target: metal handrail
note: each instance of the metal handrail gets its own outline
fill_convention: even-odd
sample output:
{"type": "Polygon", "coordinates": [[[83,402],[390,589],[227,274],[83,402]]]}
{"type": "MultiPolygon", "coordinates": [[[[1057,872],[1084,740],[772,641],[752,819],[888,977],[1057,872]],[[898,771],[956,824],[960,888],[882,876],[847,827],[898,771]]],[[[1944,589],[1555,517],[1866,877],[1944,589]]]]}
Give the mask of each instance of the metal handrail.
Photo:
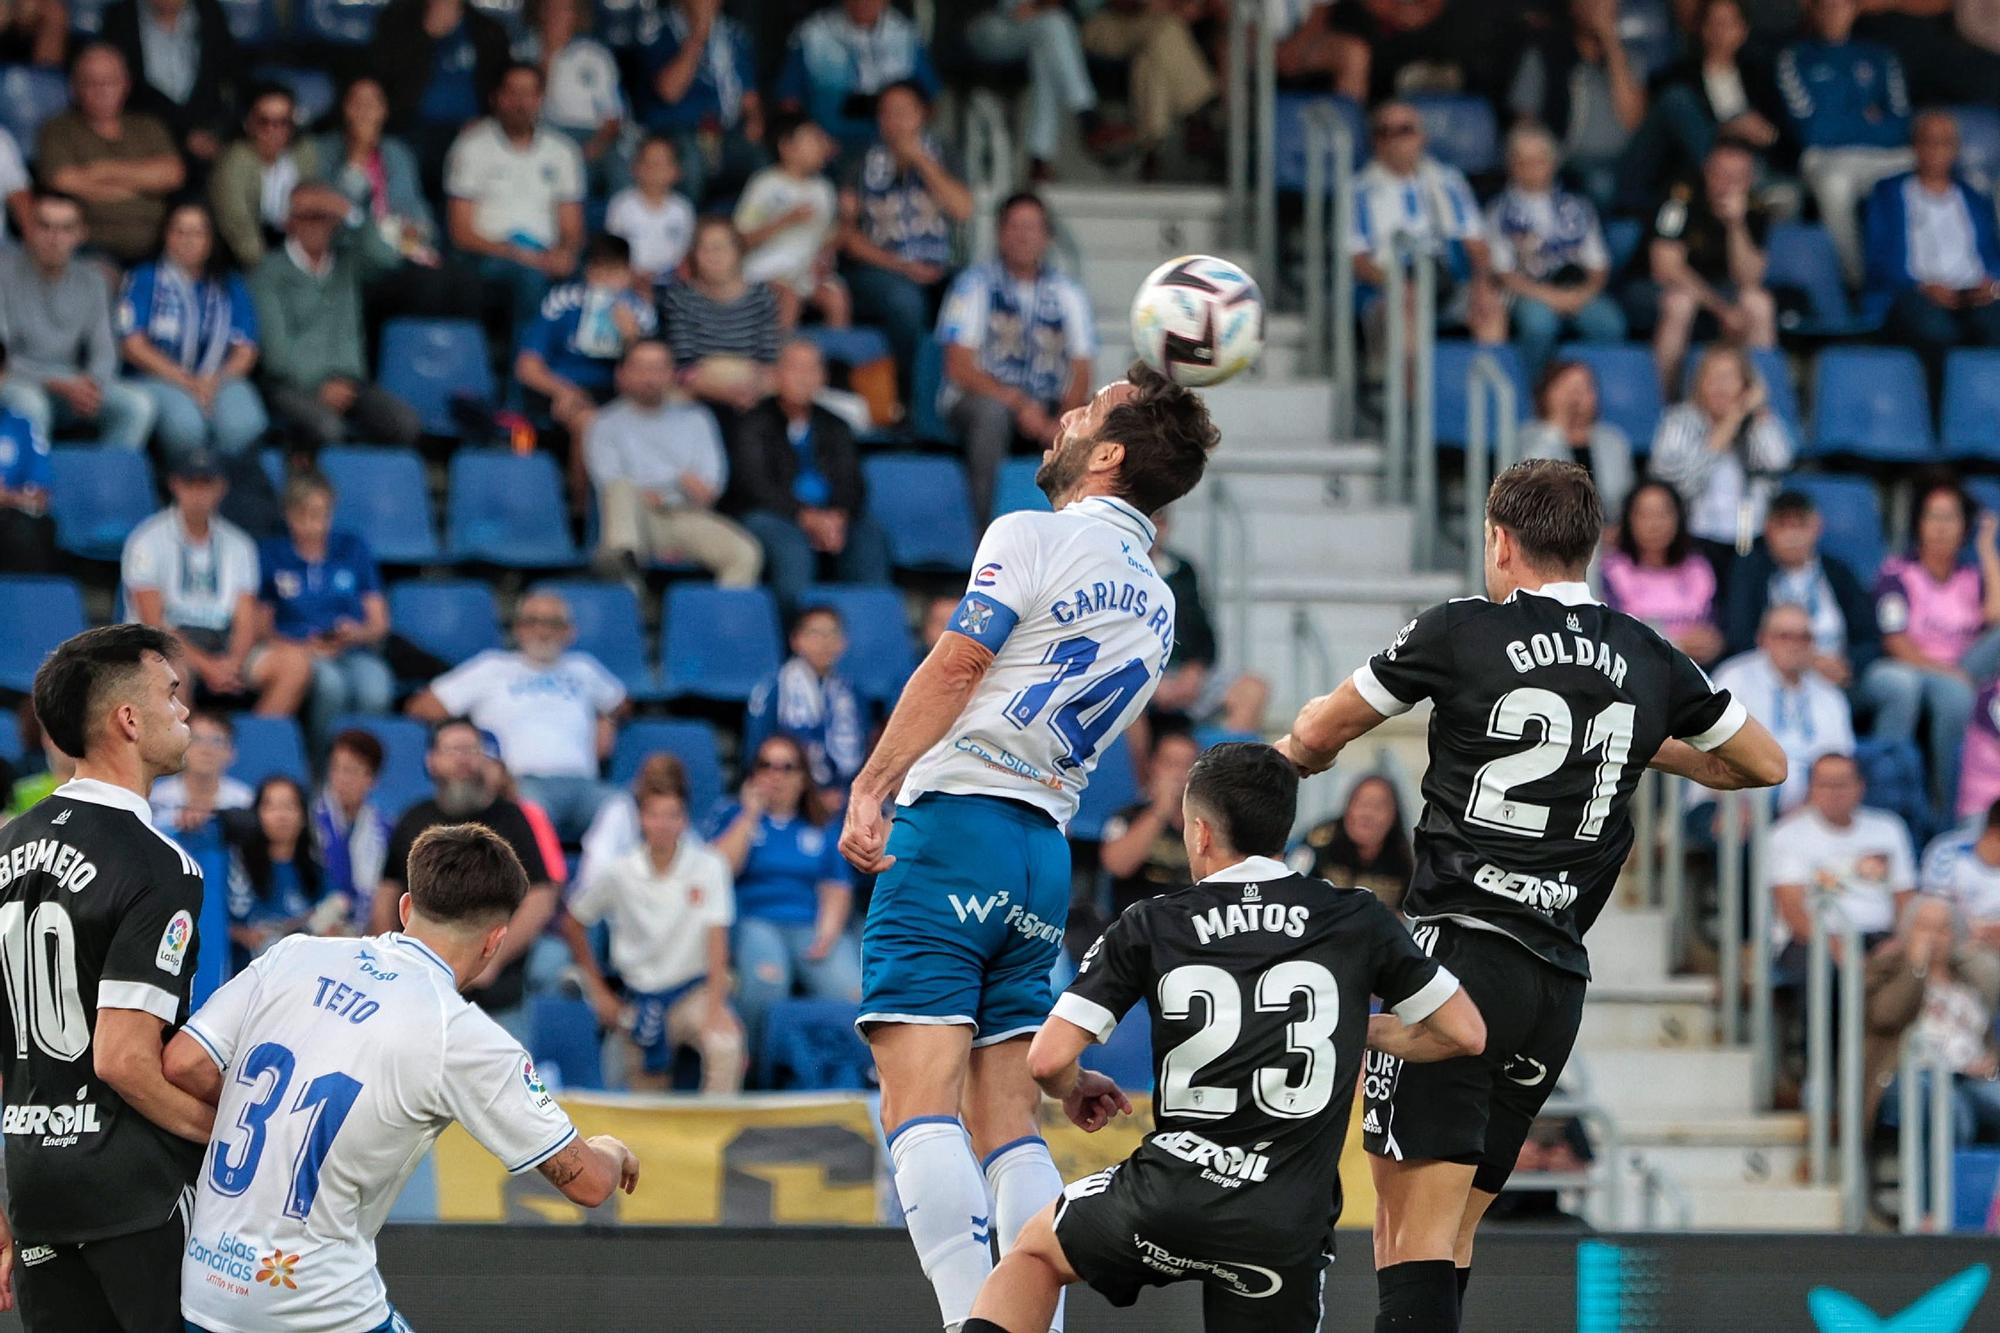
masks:
{"type": "MultiPolygon", "coordinates": [[[[1258,272],[1268,284],[1266,291],[1275,292],[1278,259],[1275,109],[1276,105],[1276,34],[1267,14],[1266,20],[1255,25],[1256,49],[1256,85],[1255,122],[1257,134],[1257,154],[1256,167],[1258,182],[1254,253],[1258,272]]],[[[1246,3],[1231,8],[1249,8],[1246,3]]]]}
{"type": "Polygon", "coordinates": [[[1659,813],[1662,865],[1660,884],[1660,903],[1665,928],[1663,932],[1664,966],[1666,974],[1671,975],[1680,969],[1689,935],[1685,868],[1683,811],[1687,785],[1683,779],[1665,776],[1660,788],[1661,801],[1659,813]]]}
{"type": "Polygon", "coordinates": [[[1746,927],[1743,920],[1745,815],[1743,800],[1731,792],[1719,796],[1722,829],[1718,867],[1718,900],[1719,1020],[1721,1040],[1731,1047],[1744,1038],[1742,969],[1746,927]]]}
{"type": "Polygon", "coordinates": [[[1229,244],[1240,248],[1248,243],[1251,175],[1249,88],[1250,49],[1255,6],[1248,4],[1229,5],[1225,91],[1227,118],[1227,197],[1226,215],[1229,244]]]}
{"type": "Polygon", "coordinates": [[[1231,493],[1223,477],[1211,471],[1206,480],[1209,559],[1222,563],[1215,574],[1229,606],[1232,636],[1239,652],[1251,652],[1250,637],[1252,539],[1248,518],[1231,493]],[[1224,526],[1229,529],[1228,559],[1224,560],[1224,526]]]}
{"type": "Polygon", "coordinates": [[[1758,799],[1749,801],[1750,826],[1748,840],[1747,881],[1750,899],[1750,992],[1749,1039],[1752,1053],[1753,1095],[1757,1108],[1767,1110],[1772,1106],[1776,1071],[1776,1044],[1772,967],[1772,897],[1768,871],[1772,810],[1769,800],[1758,799]]]}
{"type": "Polygon", "coordinates": [[[973,215],[968,225],[968,249],[975,261],[988,257],[994,249],[995,207],[1013,188],[1015,164],[1011,129],[1005,104],[991,89],[975,89],[966,100],[963,131],[965,164],[969,188],[974,200],[973,215]]]}
{"type": "MultiPolygon", "coordinates": [[[[1494,354],[1482,351],[1473,357],[1467,372],[1467,440],[1465,464],[1467,583],[1475,592],[1484,590],[1484,503],[1491,475],[1496,475],[1515,462],[1518,452],[1518,420],[1516,387],[1494,354]],[[1487,391],[1492,394],[1494,420],[1489,423],[1487,391]],[[1489,455],[1489,432],[1496,437],[1489,455]]],[[[1417,522],[1424,523],[1427,516],[1420,511],[1417,522]]],[[[1434,447],[1426,451],[1436,463],[1434,447]]]]}
{"type": "Polygon", "coordinates": [[[1898,1076],[1900,1193],[1899,1225],[1904,1234],[1927,1230],[1940,1234],[1952,1230],[1955,1213],[1953,1165],[1955,1108],[1951,1094],[1952,1073],[1940,1051],[1933,1051],[1929,1062],[1922,1061],[1907,1031],[1902,1045],[1898,1076]],[[1928,1134],[1920,1133],[1919,1097],[1923,1074],[1927,1074],[1930,1094],[1928,1134]],[[1929,1179],[1929,1209],[1925,1210],[1922,1185],[1929,1179]]]}
{"type": "Polygon", "coordinates": [[[1641,1187],[1641,1226],[1647,1230],[1663,1230],[1658,1221],[1657,1203],[1662,1196],[1671,1196],[1675,1213],[1674,1230],[1689,1230],[1693,1227],[1694,1207],[1692,1197],[1680,1183],[1656,1163],[1645,1162],[1639,1166],[1641,1187]]]}
{"type": "Polygon", "coordinates": [[[1831,1150],[1837,1097],[1839,1144],[1839,1172],[1845,1228],[1859,1231],[1865,1217],[1866,1181],[1861,1121],[1863,1098],[1862,1058],[1864,991],[1861,933],[1832,895],[1813,890],[1809,905],[1807,1001],[1807,1101],[1810,1170],[1813,1183],[1824,1185],[1833,1180],[1831,1150]],[[1835,1012],[1831,938],[1841,941],[1839,1004],[1835,1012]]]}
{"type": "Polygon", "coordinates": [[[1303,698],[1316,698],[1330,692],[1334,683],[1334,668],[1331,647],[1304,603],[1294,603],[1291,629],[1293,684],[1303,698]],[[1306,679],[1305,658],[1310,653],[1315,669],[1309,684],[1306,679]]]}
{"type": "Polygon", "coordinates": [[[1347,123],[1331,104],[1309,106],[1305,113],[1304,229],[1306,372],[1313,375],[1329,374],[1328,355],[1330,347],[1333,390],[1332,434],[1336,439],[1351,438],[1354,427],[1356,387],[1353,265],[1346,251],[1353,206],[1353,135],[1347,123]],[[1326,217],[1331,176],[1332,217],[1326,217]],[[1327,309],[1329,284],[1332,292],[1331,315],[1327,309]]]}

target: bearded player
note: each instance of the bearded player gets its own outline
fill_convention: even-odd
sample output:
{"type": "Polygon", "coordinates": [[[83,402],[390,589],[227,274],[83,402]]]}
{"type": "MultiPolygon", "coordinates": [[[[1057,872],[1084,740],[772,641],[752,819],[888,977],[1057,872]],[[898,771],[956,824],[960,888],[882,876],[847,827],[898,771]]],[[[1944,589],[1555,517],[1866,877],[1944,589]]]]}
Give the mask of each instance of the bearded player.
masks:
{"type": "Polygon", "coordinates": [[[991,1239],[1007,1250],[1023,1225],[1062,1193],[1062,1180],[1037,1129],[1041,1091],[1028,1073],[1027,1046],[1051,1010],[1050,973],[1062,941],[1071,887],[1066,827],[1097,761],[1149,702],[1172,648],[1176,604],[1148,556],[1155,536],[1152,515],[1192,490],[1218,437],[1200,397],[1140,363],[1082,407],[1066,414],[1035,478],[1056,512],[1006,514],[989,526],[951,626],[911,679],[875,751],[853,786],[840,848],[859,870],[880,875],[864,929],[861,1027],[881,1075],[882,1118],[905,1219],[948,1330],[964,1322],[992,1265],[991,1239]]]}

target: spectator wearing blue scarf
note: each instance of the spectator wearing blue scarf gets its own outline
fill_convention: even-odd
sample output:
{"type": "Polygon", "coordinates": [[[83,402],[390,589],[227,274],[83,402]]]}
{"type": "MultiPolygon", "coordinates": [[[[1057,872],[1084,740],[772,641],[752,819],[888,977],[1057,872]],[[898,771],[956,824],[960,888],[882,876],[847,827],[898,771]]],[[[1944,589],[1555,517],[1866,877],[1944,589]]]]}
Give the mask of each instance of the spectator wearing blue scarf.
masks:
{"type": "Polygon", "coordinates": [[[264,434],[269,422],[262,401],[247,377],[259,358],[255,310],[241,278],[215,272],[215,224],[206,206],[185,202],[168,211],[159,258],[136,267],[126,278],[117,315],[123,358],[139,375],[135,385],[155,405],[156,431],[170,464],[211,447],[227,456],[242,453],[264,434]]]}

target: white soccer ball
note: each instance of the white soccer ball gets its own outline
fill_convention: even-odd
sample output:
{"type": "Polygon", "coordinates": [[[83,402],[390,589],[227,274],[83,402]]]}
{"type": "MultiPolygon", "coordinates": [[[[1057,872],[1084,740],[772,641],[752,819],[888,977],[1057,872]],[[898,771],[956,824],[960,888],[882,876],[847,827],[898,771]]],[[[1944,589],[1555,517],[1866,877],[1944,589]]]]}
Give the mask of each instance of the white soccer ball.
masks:
{"type": "Polygon", "coordinates": [[[1147,364],[1183,386],[1202,387],[1222,383],[1254,363],[1264,344],[1265,309],[1259,286],[1242,268],[1226,260],[1206,255],[1187,255],[1166,262],[1146,278],[1135,295],[1131,313],[1131,331],[1135,350],[1147,364]]]}

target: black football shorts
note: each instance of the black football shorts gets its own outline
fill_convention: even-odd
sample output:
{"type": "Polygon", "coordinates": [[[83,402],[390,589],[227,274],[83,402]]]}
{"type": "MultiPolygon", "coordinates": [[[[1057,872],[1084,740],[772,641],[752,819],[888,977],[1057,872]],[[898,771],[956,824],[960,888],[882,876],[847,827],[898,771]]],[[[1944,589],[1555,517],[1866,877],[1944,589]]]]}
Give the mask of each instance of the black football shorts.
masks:
{"type": "MultiPolygon", "coordinates": [[[[1330,1256],[1322,1255],[1306,1263],[1257,1262],[1259,1254],[1216,1254],[1200,1209],[1163,1206],[1142,1207],[1134,1197],[1130,1174],[1115,1166],[1070,1184],[1059,1201],[1054,1227],[1065,1256],[1076,1273],[1116,1307],[1132,1306],[1143,1288],[1197,1280],[1203,1287],[1204,1328],[1209,1333],[1317,1333],[1323,1317],[1322,1280],[1330,1256]]],[[[1296,1245],[1296,1236],[1283,1238],[1288,1249],[1296,1245]]]]}
{"type": "Polygon", "coordinates": [[[110,1329],[132,1333],[184,1333],[180,1302],[182,1258],[188,1242],[184,1210],[178,1207],[164,1223],[144,1231],[79,1244],[39,1245],[25,1238],[19,1242],[14,1279],[22,1322],[28,1333],[105,1333],[110,1329]]]}
{"type": "Polygon", "coordinates": [[[1413,1065],[1371,1049],[1366,1054],[1362,1077],[1364,1146],[1373,1154],[1398,1160],[1437,1160],[1476,1165],[1474,1188],[1497,1194],[1508,1179],[1534,1119],[1553,1092],[1574,1046],[1588,981],[1552,966],[1509,937],[1446,920],[1420,924],[1414,933],[1419,946],[1456,976],[1485,1019],[1488,1040],[1482,1055],[1413,1065]]]}

